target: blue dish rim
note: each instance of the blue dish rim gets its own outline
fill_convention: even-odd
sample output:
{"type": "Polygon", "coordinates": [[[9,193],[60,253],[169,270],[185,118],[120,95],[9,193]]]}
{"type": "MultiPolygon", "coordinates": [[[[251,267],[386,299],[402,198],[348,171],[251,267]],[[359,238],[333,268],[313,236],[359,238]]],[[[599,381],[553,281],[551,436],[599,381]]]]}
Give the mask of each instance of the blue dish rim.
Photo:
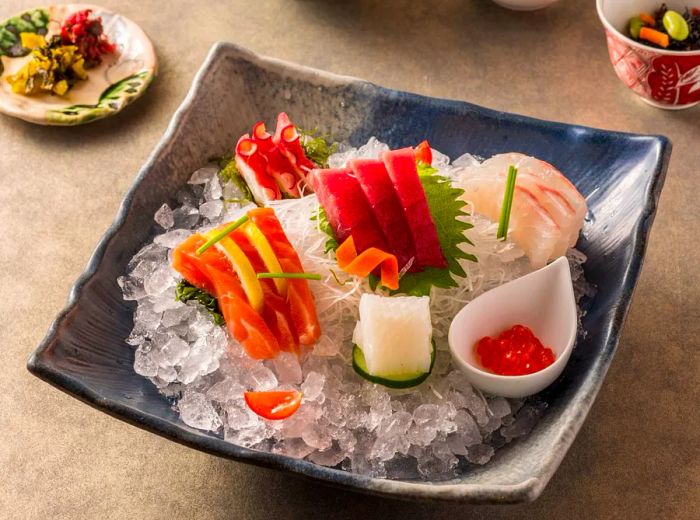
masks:
{"type": "MultiPolygon", "coordinates": [[[[51,324],[44,338],[28,360],[27,367],[32,374],[74,397],[116,418],[189,447],[215,455],[260,466],[289,471],[293,474],[341,487],[372,494],[402,499],[480,503],[515,503],[533,501],[538,497],[560,464],[576,435],[561,440],[562,446],[543,468],[541,474],[514,485],[458,484],[432,484],[428,482],[413,482],[379,479],[321,466],[308,461],[245,448],[211,437],[202,437],[152,415],[146,415],[134,409],[101,397],[78,380],[61,372],[45,361],[45,353],[56,338],[59,325],[75,307],[87,282],[94,276],[110,241],[115,238],[124,223],[131,204],[144,178],[168,147],[171,140],[180,129],[183,119],[199,92],[203,78],[222,52],[226,51],[235,53],[252,63],[285,67],[338,84],[356,83],[377,89],[378,94],[387,96],[400,95],[419,100],[429,100],[439,106],[466,109],[495,118],[506,117],[510,120],[562,130],[576,129],[602,131],[611,136],[624,137],[642,137],[655,139],[659,146],[661,159],[654,170],[645,199],[644,210],[634,234],[634,254],[624,274],[622,303],[615,308],[611,327],[605,333],[605,343],[615,351],[642,265],[650,231],[665,178],[672,147],[670,140],[663,135],[646,135],[604,130],[558,122],[553,122],[481,107],[465,101],[431,97],[382,87],[358,78],[335,74],[279,59],[261,56],[231,42],[215,42],[195,77],[187,95],[173,116],[163,136],[140,170],[136,178],[124,197],[114,221],[99,241],[85,268],[72,287],[66,304],[51,324]]],[[[593,367],[601,376],[586,402],[586,409],[568,422],[566,427],[578,432],[599,390],[613,355],[593,367]]]]}

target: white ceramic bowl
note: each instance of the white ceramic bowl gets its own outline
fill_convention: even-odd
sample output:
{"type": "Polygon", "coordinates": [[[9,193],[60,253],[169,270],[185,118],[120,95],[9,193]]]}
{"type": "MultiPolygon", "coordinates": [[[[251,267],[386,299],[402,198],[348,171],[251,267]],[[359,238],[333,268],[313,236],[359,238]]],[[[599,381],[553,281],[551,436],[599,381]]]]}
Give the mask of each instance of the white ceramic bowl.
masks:
{"type": "Polygon", "coordinates": [[[522,11],[528,11],[540,9],[548,6],[559,0],[492,0],[497,4],[507,9],[522,11]]]}
{"type": "Polygon", "coordinates": [[[574,345],[577,331],[577,313],[569,265],[566,258],[562,257],[544,268],[487,292],[471,301],[455,316],[450,327],[448,339],[453,360],[475,387],[494,395],[517,398],[532,395],[544,389],[557,379],[567,363],[574,345]],[[543,344],[554,351],[555,359],[553,364],[538,372],[521,376],[501,376],[482,369],[475,350],[475,345],[484,336],[496,336],[516,323],[528,326],[543,344]]]}

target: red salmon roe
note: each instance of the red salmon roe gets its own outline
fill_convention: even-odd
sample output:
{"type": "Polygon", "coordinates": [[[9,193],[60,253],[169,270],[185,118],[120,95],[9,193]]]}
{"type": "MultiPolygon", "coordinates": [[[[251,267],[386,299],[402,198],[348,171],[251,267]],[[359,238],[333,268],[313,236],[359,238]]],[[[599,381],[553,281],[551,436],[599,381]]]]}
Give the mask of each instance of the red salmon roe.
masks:
{"type": "Polygon", "coordinates": [[[496,374],[510,376],[530,374],[542,370],[554,362],[555,356],[552,350],[544,346],[528,327],[518,324],[504,331],[496,338],[486,337],[479,340],[475,347],[483,367],[496,374]]]}

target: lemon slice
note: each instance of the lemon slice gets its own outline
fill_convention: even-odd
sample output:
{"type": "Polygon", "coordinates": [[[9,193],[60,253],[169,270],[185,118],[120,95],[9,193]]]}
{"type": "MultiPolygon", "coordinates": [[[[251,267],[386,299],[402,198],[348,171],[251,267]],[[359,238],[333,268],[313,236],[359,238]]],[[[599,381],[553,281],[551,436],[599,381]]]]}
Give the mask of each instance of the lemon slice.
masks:
{"type": "MultiPolygon", "coordinates": [[[[268,272],[279,273],[284,272],[269,242],[261,230],[251,221],[250,221],[241,228],[257,251],[266,267],[268,272]]],[[[286,297],[287,293],[288,281],[282,278],[275,278],[273,280],[277,290],[281,296],[286,297]]]]}
{"type": "MultiPolygon", "coordinates": [[[[248,258],[238,245],[231,238],[227,236],[218,241],[214,246],[225,255],[230,262],[232,267],[237,274],[241,282],[242,287],[252,308],[259,313],[262,311],[264,298],[262,287],[257,278],[256,273],[248,258]]],[[[205,238],[209,239],[216,234],[216,230],[212,230],[205,234],[205,238]]]]}

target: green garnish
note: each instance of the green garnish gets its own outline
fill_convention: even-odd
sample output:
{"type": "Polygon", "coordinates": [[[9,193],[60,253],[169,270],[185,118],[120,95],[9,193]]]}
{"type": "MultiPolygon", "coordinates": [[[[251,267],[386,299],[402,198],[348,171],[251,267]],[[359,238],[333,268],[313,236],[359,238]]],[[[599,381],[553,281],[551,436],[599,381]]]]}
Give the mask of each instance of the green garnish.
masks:
{"type": "Polygon", "coordinates": [[[239,200],[243,202],[250,202],[254,200],[251,191],[247,184],[241,176],[235,161],[234,156],[224,156],[218,159],[218,163],[220,169],[218,173],[219,177],[223,184],[230,182],[234,183],[241,192],[244,199],[230,199],[233,201],[239,202],[239,200]]]}
{"type": "Polygon", "coordinates": [[[268,272],[263,273],[257,273],[257,278],[259,279],[276,278],[295,279],[322,280],[321,274],[311,273],[300,273],[268,272]]]}
{"type": "Polygon", "coordinates": [[[224,238],[230,233],[242,225],[249,220],[249,216],[245,215],[227,226],[225,228],[214,235],[204,244],[196,250],[196,254],[200,255],[212,246],[224,238]]]}
{"type": "Polygon", "coordinates": [[[175,291],[175,299],[184,303],[191,300],[195,300],[204,306],[211,315],[217,325],[223,325],[225,322],[218,305],[218,301],[215,297],[204,291],[190,284],[190,283],[183,279],[177,285],[175,291]]]}
{"type": "Polygon", "coordinates": [[[497,235],[498,239],[506,240],[512,206],[517,173],[517,168],[512,165],[509,168],[505,188],[497,235]]]}
{"type": "Polygon", "coordinates": [[[322,168],[328,168],[328,158],[338,149],[338,144],[332,141],[331,136],[321,134],[316,128],[310,131],[305,130],[297,127],[300,136],[300,142],[306,157],[317,165],[322,168]]]}
{"type": "Polygon", "coordinates": [[[324,248],[324,255],[331,251],[335,251],[339,246],[338,242],[333,229],[329,222],[325,211],[323,207],[319,207],[317,214],[311,216],[311,220],[315,220],[318,221],[318,229],[329,237],[326,242],[324,248]]]}

